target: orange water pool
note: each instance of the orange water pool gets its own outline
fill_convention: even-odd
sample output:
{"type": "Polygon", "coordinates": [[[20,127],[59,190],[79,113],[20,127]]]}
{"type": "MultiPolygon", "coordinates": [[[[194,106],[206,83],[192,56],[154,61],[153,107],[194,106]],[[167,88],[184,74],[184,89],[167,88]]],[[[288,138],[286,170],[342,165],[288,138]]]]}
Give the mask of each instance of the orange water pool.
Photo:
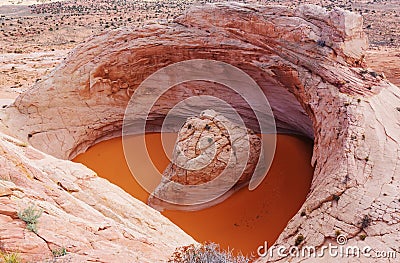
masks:
{"type": "MultiPolygon", "coordinates": [[[[243,188],[220,204],[203,210],[191,212],[179,211],[164,211],[163,214],[198,241],[211,241],[219,244],[224,248],[230,248],[237,252],[241,250],[243,254],[255,254],[258,246],[263,245],[266,240],[270,245],[275,241],[290,219],[298,210],[305,200],[311,184],[313,169],[310,164],[312,149],[312,143],[296,136],[288,135],[277,135],[277,147],[272,165],[266,177],[259,187],[253,191],[243,188]]],[[[99,176],[107,179],[120,187],[141,201],[146,202],[149,195],[135,180],[131,174],[124,157],[121,138],[116,138],[97,144],[75,158],[74,161],[82,163],[97,172],[99,176]]],[[[149,153],[158,170],[162,172],[168,165],[169,161],[162,147],[160,134],[146,134],[146,142],[149,153]]],[[[168,136],[167,143],[173,145],[176,136],[168,136]]],[[[143,136],[136,136],[129,139],[133,141],[138,140],[143,140],[143,136]]],[[[144,153],[136,152],[137,158],[143,158],[144,153]]],[[[140,171],[146,172],[147,167],[140,167],[140,171]]]]}

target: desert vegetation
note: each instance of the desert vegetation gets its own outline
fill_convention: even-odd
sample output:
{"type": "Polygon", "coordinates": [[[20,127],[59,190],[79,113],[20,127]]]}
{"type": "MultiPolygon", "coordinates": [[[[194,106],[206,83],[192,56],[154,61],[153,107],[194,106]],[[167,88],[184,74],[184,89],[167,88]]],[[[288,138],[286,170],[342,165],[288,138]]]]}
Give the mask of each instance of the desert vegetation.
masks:
{"type": "Polygon", "coordinates": [[[42,210],[39,210],[32,205],[27,208],[22,210],[18,213],[18,217],[22,220],[27,224],[26,227],[29,230],[37,234],[38,228],[37,226],[38,220],[42,214],[42,210]]]}
{"type": "Polygon", "coordinates": [[[54,249],[53,248],[52,253],[55,258],[65,256],[67,253],[67,251],[65,247],[61,247],[57,249],[54,249]]]}
{"type": "MultiPolygon", "coordinates": [[[[103,0],[72,0],[25,6],[0,7],[1,42],[0,53],[19,53],[37,51],[48,51],[73,47],[87,37],[99,34],[103,31],[128,26],[142,26],[145,22],[164,23],[172,20],[192,5],[218,1],[212,0],[191,0],[187,1],[177,0],[160,1],[118,0],[109,1],[103,0]]],[[[373,46],[400,46],[400,28],[396,25],[400,24],[400,8],[396,0],[363,0],[353,1],[343,0],[339,1],[329,0],[300,0],[296,1],[280,0],[242,0],[238,2],[246,2],[280,4],[295,6],[306,3],[318,4],[329,9],[338,7],[361,14],[365,17],[365,29],[373,46]]]]}
{"type": "Polygon", "coordinates": [[[168,262],[171,263],[246,263],[250,262],[250,258],[244,256],[240,254],[236,256],[232,253],[233,251],[229,250],[225,251],[220,249],[219,245],[212,243],[204,243],[206,244],[195,245],[191,245],[183,247],[177,249],[168,262]]]}
{"type": "Polygon", "coordinates": [[[21,262],[18,253],[12,252],[2,252],[0,249],[0,263],[19,263],[21,262]]]}
{"type": "MultiPolygon", "coordinates": [[[[66,1],[40,1],[30,6],[18,5],[18,1],[11,1],[10,5],[0,6],[0,53],[4,55],[0,62],[0,86],[8,89],[5,95],[0,89],[0,96],[13,98],[26,89],[35,82],[40,81],[42,76],[48,74],[53,67],[63,60],[68,51],[87,39],[107,31],[123,27],[131,28],[136,26],[141,27],[149,23],[157,24],[168,23],[181,14],[190,6],[202,4],[209,2],[219,2],[215,0],[144,0],[115,0],[111,1],[101,0],[70,0],[66,1]]],[[[375,49],[386,48],[392,48],[394,51],[387,51],[396,59],[397,50],[400,45],[400,28],[396,25],[400,24],[400,7],[397,0],[357,0],[353,1],[345,0],[299,0],[295,1],[283,0],[238,0],[236,2],[278,4],[288,5],[292,7],[308,3],[320,5],[328,9],[338,7],[364,15],[364,29],[368,35],[371,47],[375,49]]],[[[397,75],[397,71],[392,72],[387,69],[387,77],[392,81],[397,75]]],[[[379,64],[380,53],[378,53],[375,57],[379,64]]],[[[324,46],[324,42],[320,40],[319,45],[324,46]]]]}

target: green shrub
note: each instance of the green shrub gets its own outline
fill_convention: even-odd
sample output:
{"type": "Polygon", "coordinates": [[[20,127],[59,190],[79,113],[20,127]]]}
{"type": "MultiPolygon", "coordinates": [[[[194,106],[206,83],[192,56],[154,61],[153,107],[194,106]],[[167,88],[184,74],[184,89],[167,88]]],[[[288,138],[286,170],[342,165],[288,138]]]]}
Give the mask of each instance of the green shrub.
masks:
{"type": "Polygon", "coordinates": [[[304,236],[301,234],[300,234],[296,237],[295,242],[295,246],[296,246],[300,245],[303,241],[304,240],[304,236]]]}
{"type": "Polygon", "coordinates": [[[42,210],[37,209],[33,206],[29,206],[29,207],[25,209],[22,211],[18,212],[18,217],[22,220],[27,224],[26,228],[31,231],[35,233],[37,233],[37,229],[38,217],[39,219],[42,213],[42,210]]]}
{"type": "Polygon", "coordinates": [[[371,220],[368,215],[366,215],[362,218],[361,223],[361,227],[362,229],[366,228],[370,225],[371,221],[371,220]]]}
{"type": "Polygon", "coordinates": [[[225,251],[220,249],[219,245],[212,243],[205,243],[207,244],[195,245],[191,245],[178,248],[171,257],[168,262],[171,263],[249,263],[251,260],[248,258],[241,255],[236,256],[232,255],[232,251],[225,251]]]}
{"type": "Polygon", "coordinates": [[[54,257],[58,257],[65,256],[67,253],[67,251],[65,247],[61,247],[58,249],[54,249],[53,248],[52,253],[54,257]]]}
{"type": "Polygon", "coordinates": [[[340,200],[340,196],[338,195],[333,194],[332,197],[333,200],[335,201],[339,201],[340,200]]]}
{"type": "Polygon", "coordinates": [[[1,253],[0,251],[0,262],[9,263],[19,263],[21,262],[18,254],[14,252],[12,253],[1,253]]]}

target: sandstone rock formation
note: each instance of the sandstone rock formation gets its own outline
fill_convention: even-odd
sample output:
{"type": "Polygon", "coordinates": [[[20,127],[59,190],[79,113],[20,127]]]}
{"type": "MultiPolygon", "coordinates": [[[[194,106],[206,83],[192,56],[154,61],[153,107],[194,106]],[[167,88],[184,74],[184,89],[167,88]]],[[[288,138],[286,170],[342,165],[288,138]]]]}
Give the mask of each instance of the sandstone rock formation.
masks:
{"type": "Polygon", "coordinates": [[[91,170],[80,164],[54,158],[35,149],[11,137],[0,133],[0,250],[18,252],[20,258],[29,262],[50,262],[53,257],[52,250],[65,248],[68,254],[59,261],[80,263],[85,262],[166,262],[177,246],[187,245],[196,242],[167,219],[157,212],[131,196],[118,187],[99,177],[91,170]],[[26,229],[26,223],[18,218],[18,213],[32,206],[43,211],[37,225],[37,234],[26,229]]]}
{"type": "Polygon", "coordinates": [[[400,69],[398,65],[400,65],[400,52],[395,49],[388,49],[384,50],[368,50],[365,58],[368,65],[372,68],[383,72],[384,76],[386,76],[388,80],[396,86],[400,86],[400,69]]]}
{"type": "MultiPolygon", "coordinates": [[[[334,241],[337,231],[347,236],[349,245],[369,245],[376,250],[399,250],[400,174],[400,90],[381,75],[367,69],[364,60],[367,41],[362,30],[362,18],[358,15],[339,9],[328,11],[316,6],[304,5],[294,9],[281,6],[251,6],[233,3],[222,3],[202,6],[189,11],[170,25],[155,25],[137,29],[128,28],[109,32],[93,38],[82,44],[49,76],[17,99],[2,115],[5,131],[41,150],[60,158],[71,158],[97,142],[120,134],[124,111],[130,97],[141,81],[158,69],[175,62],[199,58],[223,61],[238,67],[255,79],[269,100],[279,129],[296,132],[314,139],[313,165],[316,169],[308,198],[299,212],[294,216],[278,239],[276,245],[294,245],[301,234],[304,238],[298,246],[311,245],[320,247],[334,241]],[[366,239],[360,238],[360,234],[366,234],[366,239]]],[[[234,105],[245,118],[249,127],[257,132],[257,127],[246,104],[228,89],[212,84],[187,83],[171,90],[155,105],[149,119],[153,130],[159,129],[162,118],[177,101],[193,95],[206,94],[217,96],[234,105]]],[[[282,258],[260,258],[260,262],[300,260],[286,256],[282,258]]],[[[354,262],[354,258],[344,258],[343,261],[354,262]]],[[[362,262],[377,260],[370,257],[362,262]]],[[[327,260],[338,261],[327,256],[327,260]]]]}
{"type": "Polygon", "coordinates": [[[161,210],[166,208],[175,209],[193,209],[211,205],[203,202],[220,201],[227,197],[229,193],[224,195],[224,189],[234,191],[240,188],[243,184],[248,183],[256,168],[261,154],[261,139],[252,131],[239,126],[213,110],[206,110],[198,117],[189,118],[179,132],[172,159],[172,163],[164,170],[162,181],[149,198],[148,205],[161,210]],[[190,186],[208,183],[220,176],[226,178],[213,185],[208,186],[198,191],[189,187],[182,189],[182,185],[190,186]]]}

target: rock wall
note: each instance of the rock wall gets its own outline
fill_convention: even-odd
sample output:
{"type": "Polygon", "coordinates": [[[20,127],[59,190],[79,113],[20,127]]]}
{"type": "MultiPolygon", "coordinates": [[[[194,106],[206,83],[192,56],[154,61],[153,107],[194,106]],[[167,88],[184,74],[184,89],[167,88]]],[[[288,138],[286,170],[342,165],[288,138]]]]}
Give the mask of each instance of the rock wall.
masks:
{"type": "MultiPolygon", "coordinates": [[[[384,76],[367,69],[363,58],[368,43],[362,30],[362,17],[340,9],[326,10],[309,4],[293,9],[281,6],[252,6],[234,3],[221,3],[198,7],[177,18],[174,24],[114,30],[93,38],[82,44],[49,76],[17,99],[15,103],[2,113],[5,131],[43,151],[60,158],[71,158],[101,140],[119,135],[125,108],[131,95],[142,80],[157,70],[172,63],[197,58],[223,61],[238,67],[253,77],[269,99],[279,129],[296,132],[314,139],[314,150],[312,162],[315,172],[311,190],[301,210],[295,215],[277,241],[276,245],[293,245],[304,237],[298,246],[313,245],[319,247],[335,240],[336,233],[346,234],[349,244],[367,244],[376,249],[399,250],[399,189],[400,93],[398,88],[387,81],[384,76]],[[363,241],[359,234],[367,235],[363,241]]],[[[194,95],[205,94],[217,96],[236,106],[245,117],[249,109],[233,93],[217,86],[186,84],[177,87],[155,106],[149,119],[154,121],[153,130],[159,130],[159,123],[170,107],[183,98],[194,95]]],[[[285,262],[289,260],[288,256],[282,258],[261,258],[260,262],[280,261],[285,262]]],[[[248,126],[256,129],[255,121],[248,117],[248,126]]]]}
{"type": "Polygon", "coordinates": [[[158,212],[132,197],[121,189],[104,179],[100,178],[91,170],[80,164],[58,159],[41,152],[24,143],[6,135],[0,133],[0,251],[17,251],[20,258],[28,262],[52,262],[53,252],[65,247],[67,254],[60,261],[81,263],[86,262],[165,262],[174,251],[177,246],[188,245],[195,241],[158,212]],[[18,214],[30,207],[43,211],[37,222],[37,233],[28,230],[26,223],[19,219],[18,214]]]}

